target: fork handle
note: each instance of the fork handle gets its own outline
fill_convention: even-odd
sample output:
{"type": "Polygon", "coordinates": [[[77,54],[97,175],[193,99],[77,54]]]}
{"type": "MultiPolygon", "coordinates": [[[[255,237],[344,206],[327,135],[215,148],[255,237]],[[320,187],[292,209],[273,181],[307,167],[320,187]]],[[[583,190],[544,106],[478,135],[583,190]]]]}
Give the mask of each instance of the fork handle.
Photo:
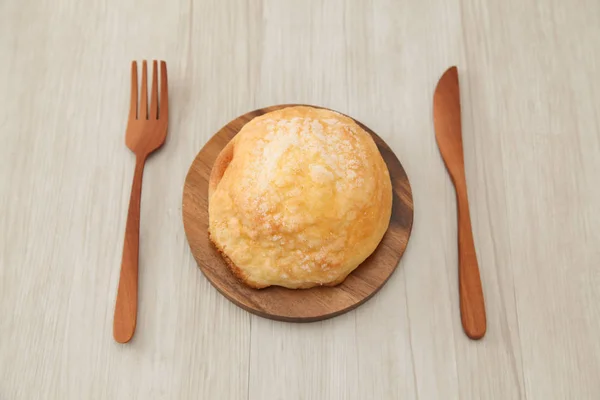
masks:
{"type": "Polygon", "coordinates": [[[131,339],[135,331],[137,316],[138,278],[139,244],[140,206],[143,172],[145,161],[145,157],[137,155],[127,219],[119,283],[116,301],[113,328],[113,335],[115,340],[120,343],[126,343],[131,339]]]}
{"type": "Polygon", "coordinates": [[[474,339],[480,339],[485,335],[486,329],[486,316],[485,305],[482,287],[472,231],[469,209],[466,184],[456,186],[458,213],[458,241],[459,263],[459,288],[461,317],[463,329],[469,338],[474,339]]]}

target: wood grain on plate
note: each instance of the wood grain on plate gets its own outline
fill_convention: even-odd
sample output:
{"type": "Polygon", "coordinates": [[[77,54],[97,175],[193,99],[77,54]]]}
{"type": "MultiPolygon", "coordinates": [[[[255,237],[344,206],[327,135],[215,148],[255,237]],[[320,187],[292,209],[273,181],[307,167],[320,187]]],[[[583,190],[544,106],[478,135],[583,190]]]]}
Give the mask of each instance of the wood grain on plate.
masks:
{"type": "Polygon", "coordinates": [[[193,254],[201,270],[217,290],[234,303],[248,311],[264,317],[285,321],[304,322],[321,320],[338,315],[353,309],[372,297],[385,283],[395,270],[407,245],[411,231],[413,219],[413,206],[411,188],[406,174],[398,159],[384,141],[367,127],[357,121],[374,139],[389,169],[393,188],[393,209],[389,227],[380,244],[372,255],[366,260],[338,286],[293,290],[275,286],[260,290],[252,289],[237,280],[210,241],[208,235],[208,182],[213,163],[220,152],[245,124],[254,118],[265,113],[289,106],[290,105],[277,105],[253,111],[234,119],[213,136],[198,154],[192,164],[185,181],[183,196],[183,221],[188,241],[193,254]]]}

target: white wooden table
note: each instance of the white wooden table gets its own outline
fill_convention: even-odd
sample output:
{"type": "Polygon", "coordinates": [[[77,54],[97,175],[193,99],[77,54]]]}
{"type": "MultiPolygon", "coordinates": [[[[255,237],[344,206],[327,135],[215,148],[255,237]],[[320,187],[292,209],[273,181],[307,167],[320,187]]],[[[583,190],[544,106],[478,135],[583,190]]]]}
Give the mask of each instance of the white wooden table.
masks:
{"type": "Polygon", "coordinates": [[[600,99],[600,3],[596,0],[563,1],[557,0],[374,0],[370,1],[214,0],[1,0],[0,5],[0,399],[483,399],[600,399],[600,99]],[[378,132],[396,152],[411,179],[415,205],[414,232],[398,270],[378,295],[357,310],[331,320],[309,324],[280,323],[247,314],[217,293],[197,268],[186,242],[181,219],[182,187],[188,166],[208,138],[230,119],[258,107],[291,102],[321,105],[348,113],[378,132]],[[169,67],[171,120],[167,144],[146,163],[141,214],[140,309],[135,340],[123,346],[112,339],[112,320],[134,160],[124,143],[130,61],[145,59],[166,59],[169,67]],[[488,312],[488,334],[481,342],[470,341],[462,334],[458,310],[455,198],[434,140],[431,96],[440,73],[455,63],[460,69],[465,155],[473,224],[488,312]]]}

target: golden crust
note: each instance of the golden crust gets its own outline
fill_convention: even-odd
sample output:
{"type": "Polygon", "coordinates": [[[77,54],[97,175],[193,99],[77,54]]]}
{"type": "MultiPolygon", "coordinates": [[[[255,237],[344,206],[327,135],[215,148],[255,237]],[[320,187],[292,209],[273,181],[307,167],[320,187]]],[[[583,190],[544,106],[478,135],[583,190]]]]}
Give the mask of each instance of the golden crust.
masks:
{"type": "Polygon", "coordinates": [[[212,236],[209,231],[209,238],[217,250],[228,266],[235,277],[240,281],[253,288],[258,289],[264,288],[266,286],[259,286],[255,284],[251,281],[249,281],[247,276],[240,268],[236,266],[226,254],[219,248],[218,244],[214,242],[212,236]]]}
{"type": "Polygon", "coordinates": [[[223,176],[233,157],[234,145],[234,140],[231,140],[221,151],[217,157],[213,165],[209,179],[209,199],[216,188],[218,184],[221,180],[223,176]]]}
{"type": "Polygon", "coordinates": [[[221,152],[215,162],[209,180],[209,238],[238,279],[254,289],[276,285],[291,288],[308,288],[321,285],[332,286],[339,284],[374,251],[387,229],[391,213],[392,197],[391,184],[387,167],[370,135],[349,118],[329,110],[299,106],[273,111],[250,121],[221,152]]]}
{"type": "MultiPolygon", "coordinates": [[[[255,289],[262,289],[271,285],[260,285],[256,283],[249,279],[247,275],[239,267],[234,264],[231,260],[218,246],[218,244],[213,241],[212,237],[209,231],[209,239],[228,266],[235,278],[246,285],[255,289]]],[[[346,279],[347,275],[339,278],[335,281],[323,284],[323,286],[335,286],[341,283],[346,279]]],[[[316,284],[310,282],[298,285],[295,289],[306,289],[317,286],[316,284]]]]}

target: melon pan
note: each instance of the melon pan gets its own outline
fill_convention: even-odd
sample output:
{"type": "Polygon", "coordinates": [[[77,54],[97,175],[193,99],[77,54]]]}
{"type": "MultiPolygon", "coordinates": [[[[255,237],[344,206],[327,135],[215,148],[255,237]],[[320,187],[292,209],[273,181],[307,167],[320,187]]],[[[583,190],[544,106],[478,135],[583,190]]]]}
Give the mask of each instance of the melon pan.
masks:
{"type": "Polygon", "coordinates": [[[350,118],[330,110],[303,106],[294,106],[267,113],[252,120],[225,146],[215,161],[209,180],[209,237],[237,278],[249,286],[259,289],[274,285],[297,289],[324,285],[333,286],[340,283],[374,251],[388,228],[392,205],[392,190],[388,169],[371,136],[350,118]]]}

